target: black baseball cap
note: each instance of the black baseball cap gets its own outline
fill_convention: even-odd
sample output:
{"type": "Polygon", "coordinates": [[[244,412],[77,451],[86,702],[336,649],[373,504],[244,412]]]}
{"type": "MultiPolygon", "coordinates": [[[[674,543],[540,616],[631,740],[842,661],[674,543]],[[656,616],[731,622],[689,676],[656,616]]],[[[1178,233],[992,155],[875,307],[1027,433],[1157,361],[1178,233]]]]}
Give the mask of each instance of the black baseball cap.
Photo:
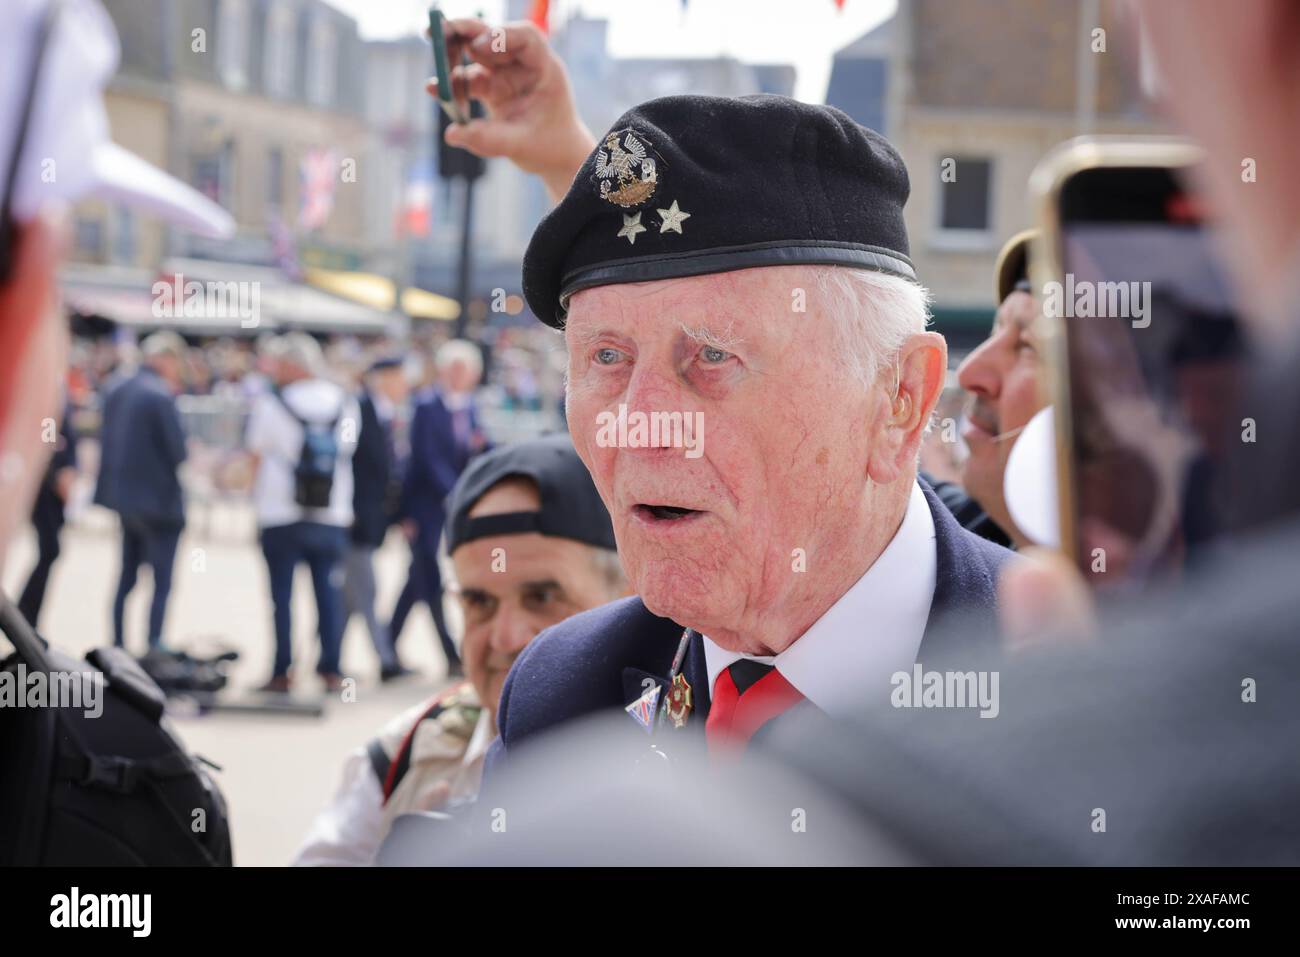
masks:
{"type": "Polygon", "coordinates": [[[449,555],[462,544],[481,538],[534,532],[553,537],[566,538],[613,551],[616,547],[611,520],[589,474],[567,434],[561,433],[496,448],[475,458],[459,478],[447,500],[447,551],[449,555]],[[481,497],[503,480],[518,476],[530,479],[538,486],[540,505],[539,510],[470,517],[469,512],[481,497]]]}

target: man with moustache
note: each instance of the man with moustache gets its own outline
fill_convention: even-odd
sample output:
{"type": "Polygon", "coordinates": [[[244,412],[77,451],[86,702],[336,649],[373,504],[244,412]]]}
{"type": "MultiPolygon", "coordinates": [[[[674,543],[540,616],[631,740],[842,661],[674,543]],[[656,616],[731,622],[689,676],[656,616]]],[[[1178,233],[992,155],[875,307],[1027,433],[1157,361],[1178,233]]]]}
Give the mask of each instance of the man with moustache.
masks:
{"type": "Polygon", "coordinates": [[[1030,544],[1012,520],[1004,498],[1004,478],[1008,457],[1021,430],[1047,403],[1043,378],[1045,370],[1041,333],[1035,320],[1040,313],[1028,280],[1028,252],[1036,231],[1027,230],[1012,237],[1000,252],[995,270],[995,296],[999,304],[989,337],[967,356],[958,368],[958,382],[969,394],[963,437],[969,453],[961,466],[961,487],[951,483],[935,483],[936,491],[964,527],[1000,545],[1022,547],[1030,544]]]}
{"type": "Polygon", "coordinates": [[[498,448],[475,459],[457,482],[448,501],[447,549],[455,575],[450,587],[460,600],[464,623],[460,643],[468,677],[390,721],[366,747],[354,751],[345,764],[342,783],[332,803],[317,818],[294,863],[301,865],[369,865],[398,815],[453,806],[475,799],[487,748],[496,733],[495,707],[511,664],[538,632],[576,613],[623,596],[628,590],[614,545],[613,529],[595,488],[567,436],[557,435],[498,448]]]}
{"type": "MultiPolygon", "coordinates": [[[[509,24],[505,44],[492,44],[485,24],[453,20],[448,32],[474,62],[453,76],[486,103],[490,115],[454,133],[456,145],[515,158],[563,198],[538,226],[524,260],[524,293],[535,315],[564,334],[569,355],[567,417],[574,443],[611,514],[623,564],[638,596],[578,616],[544,633],[521,655],[503,689],[492,765],[531,736],[589,712],[626,707],[629,730],[666,724],[671,735],[704,732],[713,751],[731,753],[796,704],[840,714],[867,697],[888,698],[890,675],[943,650],[927,639],[936,621],[959,609],[979,620],[992,615],[996,570],[1009,553],[961,528],[917,473],[918,450],[942,385],[947,356],[943,337],[925,330],[927,297],[910,263],[902,209],[909,190],[906,168],[890,143],[837,110],[766,95],[737,98],[674,95],[629,110],[590,150],[575,178],[567,163],[587,134],[576,121],[562,69],[536,30],[509,24]],[[602,413],[616,414],[623,404],[630,414],[703,416],[707,438],[700,455],[689,459],[662,429],[655,443],[618,448],[596,441],[602,413]]],[[[978,645],[974,621],[963,644],[978,645]]]]}

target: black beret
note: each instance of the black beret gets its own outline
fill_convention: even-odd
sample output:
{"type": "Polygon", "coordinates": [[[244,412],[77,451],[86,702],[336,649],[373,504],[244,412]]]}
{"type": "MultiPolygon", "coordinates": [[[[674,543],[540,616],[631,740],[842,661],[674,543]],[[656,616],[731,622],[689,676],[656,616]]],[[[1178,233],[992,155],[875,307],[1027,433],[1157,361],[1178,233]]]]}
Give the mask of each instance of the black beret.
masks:
{"type": "Polygon", "coordinates": [[[611,520],[591,478],[567,434],[561,433],[498,447],[474,458],[459,478],[447,499],[447,554],[451,554],[461,545],[480,538],[535,532],[546,536],[566,538],[614,551],[616,547],[611,520]],[[497,514],[470,518],[470,512],[479,499],[502,480],[518,475],[534,480],[539,490],[540,506],[537,511],[497,514]]]}
{"type": "Polygon", "coordinates": [[[736,98],[688,95],[657,98],[626,112],[602,138],[578,172],[566,196],[537,226],[523,261],[523,290],[531,310],[546,324],[562,328],[569,295],[594,286],[682,277],[771,265],[826,264],[875,270],[914,280],[903,213],[910,185],[902,158],[883,136],[862,126],[836,108],[802,103],[786,97],[764,94],[736,98]]]}

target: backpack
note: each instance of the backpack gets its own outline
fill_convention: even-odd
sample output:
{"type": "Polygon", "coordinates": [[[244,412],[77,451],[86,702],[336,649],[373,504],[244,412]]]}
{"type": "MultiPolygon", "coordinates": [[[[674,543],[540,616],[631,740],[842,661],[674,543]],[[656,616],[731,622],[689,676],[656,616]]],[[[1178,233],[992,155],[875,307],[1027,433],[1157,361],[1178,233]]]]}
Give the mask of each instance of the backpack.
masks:
{"type": "Polygon", "coordinates": [[[309,422],[300,416],[289,404],[281,392],[276,389],[275,394],[284,407],[303,429],[303,443],[298,463],[295,469],[295,502],[305,508],[323,509],[329,507],[339,449],[335,433],[343,411],[327,424],[309,422]]]}
{"type": "Polygon", "coordinates": [[[124,649],[96,648],[81,662],[48,647],[7,599],[0,595],[0,627],[17,649],[0,664],[0,772],[0,865],[104,866],[109,865],[232,865],[228,820],[224,799],[200,762],[185,749],[164,718],[165,696],[124,649]],[[39,700],[32,689],[41,684],[46,688],[39,700]],[[54,701],[56,680],[63,688],[54,701]],[[21,707],[12,697],[25,696],[21,707]]]}

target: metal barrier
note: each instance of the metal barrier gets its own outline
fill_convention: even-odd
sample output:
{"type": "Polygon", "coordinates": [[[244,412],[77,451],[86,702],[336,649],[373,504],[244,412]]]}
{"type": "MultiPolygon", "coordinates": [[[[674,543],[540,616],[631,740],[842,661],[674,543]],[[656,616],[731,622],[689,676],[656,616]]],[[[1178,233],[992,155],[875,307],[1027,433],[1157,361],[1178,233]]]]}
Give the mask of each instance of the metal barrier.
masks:
{"type": "Polygon", "coordinates": [[[244,430],[248,417],[251,404],[247,398],[238,396],[201,395],[180,395],[176,401],[182,424],[187,437],[210,448],[231,451],[241,448],[244,430]]]}

